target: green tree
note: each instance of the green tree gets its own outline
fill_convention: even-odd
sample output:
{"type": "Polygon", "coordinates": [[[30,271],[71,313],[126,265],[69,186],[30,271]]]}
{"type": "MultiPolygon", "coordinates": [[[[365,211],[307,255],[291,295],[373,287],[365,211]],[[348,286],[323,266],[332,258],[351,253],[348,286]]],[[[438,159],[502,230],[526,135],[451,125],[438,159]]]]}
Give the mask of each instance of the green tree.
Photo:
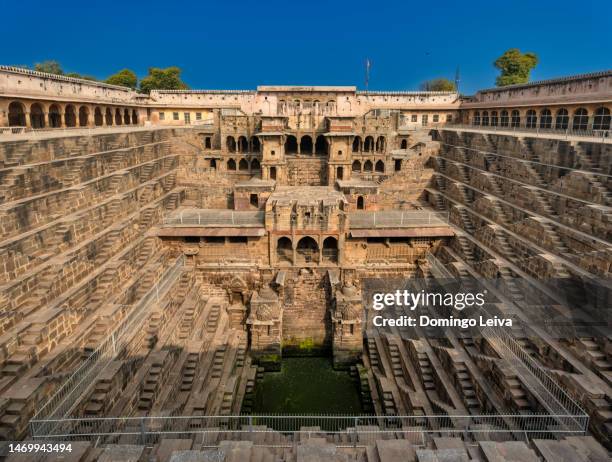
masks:
{"type": "Polygon", "coordinates": [[[529,80],[531,71],[538,63],[538,58],[536,54],[531,52],[521,53],[519,49],[512,48],[508,50],[494,62],[494,66],[502,72],[496,80],[496,86],[503,86],[527,83],[529,80]]]}
{"type": "Polygon", "coordinates": [[[446,78],[436,78],[421,82],[420,89],[424,91],[456,91],[455,83],[446,78]]]}
{"type": "Polygon", "coordinates": [[[59,62],[52,60],[48,60],[35,64],[34,69],[36,71],[43,72],[51,74],[63,75],[64,72],[59,62]]]}
{"type": "Polygon", "coordinates": [[[109,84],[123,86],[131,88],[136,89],[138,81],[136,74],[131,70],[127,69],[123,69],[107,78],[105,82],[109,84]]]}
{"type": "Polygon", "coordinates": [[[165,89],[169,90],[176,89],[186,89],[190,88],[180,79],[181,69],[175,66],[173,67],[169,67],[165,69],[155,68],[149,68],[149,74],[140,81],[140,91],[144,93],[148,93],[152,90],[157,89],[165,89]]]}

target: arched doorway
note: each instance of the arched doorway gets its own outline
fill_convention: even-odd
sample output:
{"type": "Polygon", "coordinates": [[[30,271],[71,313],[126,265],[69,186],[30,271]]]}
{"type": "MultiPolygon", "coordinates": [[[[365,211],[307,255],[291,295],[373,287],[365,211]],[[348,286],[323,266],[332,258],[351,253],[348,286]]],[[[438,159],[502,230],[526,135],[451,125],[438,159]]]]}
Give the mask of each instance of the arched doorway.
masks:
{"type": "Polygon", "coordinates": [[[97,126],[102,126],[103,124],[103,118],[101,110],[99,107],[96,107],[94,111],[94,124],[97,126]]]}
{"type": "Polygon", "coordinates": [[[341,166],[337,167],[337,173],[336,178],[339,180],[343,180],[343,168],[344,167],[341,166]]]}
{"type": "Polygon", "coordinates": [[[361,165],[360,161],[356,160],[354,162],[353,160],[352,166],[351,168],[352,172],[360,173],[361,171],[361,165]]]}
{"type": "Polygon", "coordinates": [[[362,210],[365,208],[365,204],[364,197],[362,196],[358,196],[357,201],[357,208],[358,210],[362,210]]]}
{"type": "Polygon", "coordinates": [[[374,149],[374,140],[372,136],[368,136],[365,138],[364,145],[364,149],[362,149],[366,152],[372,152],[374,149]]]}
{"type": "Polygon", "coordinates": [[[540,112],[540,128],[547,129],[548,129],[552,128],[552,114],[550,110],[548,109],[542,109],[540,112]]]}
{"type": "Polygon", "coordinates": [[[212,170],[216,170],[217,166],[217,162],[216,159],[210,159],[210,167],[212,170]]]}
{"type": "Polygon", "coordinates": [[[372,172],[373,170],[373,165],[371,161],[369,160],[364,161],[363,170],[365,172],[372,172]]]}
{"type": "Polygon", "coordinates": [[[234,159],[229,159],[227,162],[227,170],[230,171],[235,171],[236,169],[236,163],[234,159]]]}
{"type": "Polygon", "coordinates": [[[277,262],[280,263],[286,263],[293,264],[293,251],[292,244],[291,240],[287,237],[280,237],[277,242],[276,252],[277,262]]]}
{"type": "Polygon", "coordinates": [[[110,108],[106,108],[105,115],[105,124],[108,126],[112,126],[113,124],[113,119],[112,112],[110,108]]]}
{"type": "Polygon", "coordinates": [[[73,105],[67,105],[65,109],[65,126],[68,127],[75,127],[77,123],[75,109],[73,105]]]}
{"type": "Polygon", "coordinates": [[[352,146],[352,152],[360,152],[361,148],[361,137],[357,136],[354,140],[352,146]]]}
{"type": "Polygon", "coordinates": [[[270,179],[272,180],[276,180],[277,173],[276,171],[276,167],[270,167],[270,179]]]}
{"type": "Polygon", "coordinates": [[[555,128],[558,129],[562,129],[564,130],[568,128],[569,124],[569,114],[567,110],[568,109],[562,108],[557,111],[556,115],[555,128]]]}
{"type": "Polygon", "coordinates": [[[400,146],[400,149],[407,149],[408,145],[407,147],[407,141],[406,139],[402,139],[400,146]]]}
{"type": "Polygon", "coordinates": [[[303,154],[312,154],[313,152],[313,147],[312,138],[308,135],[303,135],[300,141],[300,152],[303,154]]]}
{"type": "Polygon", "coordinates": [[[261,167],[260,163],[257,159],[253,159],[251,162],[251,171],[254,173],[259,173],[261,169],[261,167]]]}
{"type": "Polygon", "coordinates": [[[576,130],[586,130],[588,126],[588,111],[584,108],[579,108],[574,112],[573,123],[572,129],[576,130]]]}
{"type": "Polygon", "coordinates": [[[226,139],[226,145],[227,151],[232,153],[236,152],[236,142],[233,136],[228,136],[226,139]]]}
{"type": "Polygon", "coordinates": [[[259,138],[255,136],[251,137],[251,152],[258,153],[259,153],[261,148],[259,138]]]}
{"type": "Polygon", "coordinates": [[[249,169],[249,164],[245,158],[241,158],[238,165],[238,169],[241,171],[248,171],[249,169]]]}
{"type": "Polygon", "coordinates": [[[49,124],[51,128],[60,128],[61,126],[61,115],[59,106],[55,104],[52,104],[49,109],[49,124]]]}
{"type": "Polygon", "coordinates": [[[88,126],[89,116],[89,112],[87,107],[83,106],[82,105],[79,109],[79,126],[84,127],[88,126]]]}
{"type": "Polygon", "coordinates": [[[296,248],[297,260],[296,264],[307,263],[317,263],[319,255],[319,248],[317,242],[311,237],[305,235],[298,243],[296,248]]]}
{"type": "Polygon", "coordinates": [[[115,113],[115,125],[122,125],[122,123],[121,112],[119,108],[116,108],[115,113]]]}
{"type": "Polygon", "coordinates": [[[30,108],[30,124],[32,128],[37,129],[44,128],[45,126],[44,114],[42,106],[38,103],[33,103],[30,108]]]}
{"type": "Polygon", "coordinates": [[[285,143],[284,147],[285,151],[285,154],[296,154],[297,152],[297,140],[295,136],[291,135],[289,135],[286,140],[285,143]]]}
{"type": "Polygon", "coordinates": [[[338,242],[336,238],[330,236],[326,238],[323,242],[322,255],[322,261],[325,263],[331,263],[336,264],[338,261],[338,242]]]}
{"type": "Polygon", "coordinates": [[[9,104],[8,110],[8,114],[9,126],[15,126],[22,127],[26,126],[26,122],[24,105],[20,102],[14,101],[9,104]]]}
{"type": "Polygon", "coordinates": [[[136,125],[137,123],[138,125],[138,114],[136,110],[132,110],[132,124],[136,125]]]}
{"type": "Polygon", "coordinates": [[[611,117],[610,110],[605,107],[599,107],[595,112],[594,118],[593,129],[596,130],[609,130],[611,123],[611,117]]]}
{"type": "Polygon", "coordinates": [[[130,123],[130,114],[128,108],[124,109],[124,124],[129,125],[130,123]]]}
{"type": "Polygon", "coordinates": [[[379,136],[376,141],[376,151],[380,153],[384,152],[385,148],[385,137],[383,136],[379,136]]]}
{"type": "Polygon", "coordinates": [[[238,139],[238,151],[242,153],[244,153],[248,152],[248,142],[246,137],[242,136],[241,135],[238,139]]]}
{"type": "Polygon", "coordinates": [[[378,160],[375,165],[375,171],[379,173],[384,173],[384,162],[380,160],[378,160]]]}
{"type": "Polygon", "coordinates": [[[324,155],[328,154],[328,145],[327,141],[323,135],[319,135],[316,139],[315,146],[315,154],[320,155],[324,155]]]}

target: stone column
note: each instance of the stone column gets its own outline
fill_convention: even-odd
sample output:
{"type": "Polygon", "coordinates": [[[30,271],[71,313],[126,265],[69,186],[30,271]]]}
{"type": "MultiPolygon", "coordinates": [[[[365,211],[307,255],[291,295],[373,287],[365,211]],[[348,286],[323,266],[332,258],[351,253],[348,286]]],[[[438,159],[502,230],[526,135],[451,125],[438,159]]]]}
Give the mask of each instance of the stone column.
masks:
{"type": "Polygon", "coordinates": [[[25,111],[24,113],[25,115],[25,125],[27,128],[31,128],[31,120],[30,118],[31,114],[29,111],[25,111]]]}
{"type": "Polygon", "coordinates": [[[44,111],[43,114],[43,119],[45,128],[47,128],[51,127],[49,115],[49,113],[48,111],[44,111]]]}
{"type": "Polygon", "coordinates": [[[88,122],[87,126],[91,128],[91,127],[95,127],[95,107],[88,108],[89,110],[88,122]]]}

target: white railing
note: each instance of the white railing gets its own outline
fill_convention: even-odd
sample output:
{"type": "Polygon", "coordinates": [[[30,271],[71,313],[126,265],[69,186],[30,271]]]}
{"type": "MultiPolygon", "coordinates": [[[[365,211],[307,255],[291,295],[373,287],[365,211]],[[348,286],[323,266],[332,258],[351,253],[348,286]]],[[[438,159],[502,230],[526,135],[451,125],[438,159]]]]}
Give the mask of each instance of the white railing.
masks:
{"type": "MultiPolygon", "coordinates": [[[[140,332],[140,326],[145,320],[150,311],[150,306],[159,301],[176,281],[182,273],[185,258],[182,254],[166,271],[158,282],[134,305],[125,307],[127,312],[124,318],[119,321],[117,326],[103,339],[99,345],[91,354],[59,388],[47,402],[38,410],[33,418],[34,420],[49,419],[62,419],[70,414],[95,383],[98,376],[119,353],[128,345],[135,333],[140,332]]],[[[52,428],[45,426],[43,431],[52,432],[52,428]]],[[[52,425],[52,420],[47,420],[48,425],[52,425]]]]}
{"type": "Polygon", "coordinates": [[[349,217],[350,229],[366,228],[370,229],[377,228],[413,227],[424,226],[441,226],[448,225],[449,219],[449,212],[416,211],[387,210],[389,211],[364,212],[358,211],[350,212],[349,217]]]}
{"type": "Polygon", "coordinates": [[[230,227],[237,226],[264,226],[265,213],[262,211],[235,211],[219,209],[220,210],[187,210],[172,214],[171,216],[164,217],[163,224],[168,226],[177,225],[202,226],[226,226],[230,227]]]}
{"type": "Polygon", "coordinates": [[[120,440],[122,444],[154,444],[162,438],[197,438],[206,446],[216,446],[231,434],[231,439],[249,441],[262,446],[292,446],[295,442],[315,438],[327,438],[340,446],[361,446],[374,443],[378,439],[399,438],[408,440],[421,447],[426,444],[428,437],[439,436],[465,437],[470,434],[475,440],[509,441],[536,438],[555,438],[585,434],[589,418],[581,415],[572,428],[558,428],[558,422],[572,416],[559,415],[487,414],[481,415],[435,415],[413,416],[335,415],[251,415],[229,416],[165,416],[69,419],[53,420],[34,420],[29,423],[32,438],[70,441],[81,440],[114,443],[120,440]],[[48,428],[64,430],[62,432],[48,433],[48,428]],[[275,438],[266,438],[266,434],[276,434],[275,438]]]}

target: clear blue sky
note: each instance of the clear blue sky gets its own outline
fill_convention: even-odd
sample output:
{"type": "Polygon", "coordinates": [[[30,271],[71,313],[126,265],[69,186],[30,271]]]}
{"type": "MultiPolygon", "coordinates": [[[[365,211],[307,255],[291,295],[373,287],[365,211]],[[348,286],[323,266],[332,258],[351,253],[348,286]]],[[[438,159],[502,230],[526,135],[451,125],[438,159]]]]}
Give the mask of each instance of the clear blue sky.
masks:
{"type": "Polygon", "coordinates": [[[407,90],[416,89],[422,80],[441,76],[453,79],[457,65],[461,70],[461,89],[465,93],[492,86],[497,74],[491,63],[507,49],[513,47],[538,53],[541,61],[531,76],[535,80],[612,68],[612,2],[583,0],[479,1],[319,1],[315,0],[255,1],[163,1],[80,1],[2,0],[3,45],[0,52],[0,64],[29,64],[48,59],[58,60],[66,70],[103,78],[122,68],[130,67],[140,76],[145,75],[148,67],[177,65],[183,69],[183,78],[192,88],[253,89],[259,84],[322,84],[363,86],[365,57],[372,60],[370,89],[407,90]]]}

